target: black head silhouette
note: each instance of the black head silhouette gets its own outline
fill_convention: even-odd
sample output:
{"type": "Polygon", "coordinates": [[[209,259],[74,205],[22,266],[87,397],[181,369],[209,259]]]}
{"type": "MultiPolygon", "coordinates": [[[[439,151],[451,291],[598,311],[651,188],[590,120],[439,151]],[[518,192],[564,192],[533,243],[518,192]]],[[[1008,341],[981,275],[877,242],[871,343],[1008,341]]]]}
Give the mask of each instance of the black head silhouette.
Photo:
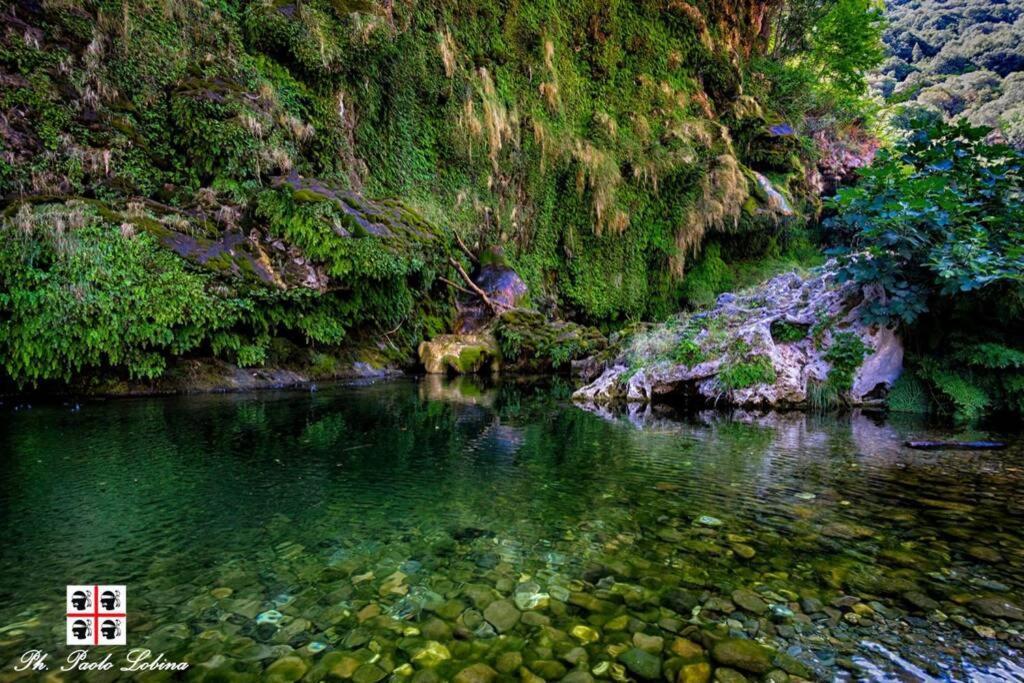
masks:
{"type": "Polygon", "coordinates": [[[72,593],[71,601],[72,605],[75,610],[84,610],[92,604],[89,595],[84,591],[76,591],[72,593]]]}
{"type": "Polygon", "coordinates": [[[72,633],[76,639],[83,639],[87,637],[91,634],[91,629],[88,621],[80,619],[72,623],[72,633]]]}
{"type": "Polygon", "coordinates": [[[117,592],[115,591],[106,590],[101,593],[100,598],[100,602],[104,610],[111,610],[116,608],[119,604],[119,597],[117,592]]]}
{"type": "Polygon", "coordinates": [[[117,637],[120,633],[119,621],[115,620],[105,620],[102,624],[100,630],[104,638],[111,639],[117,637]]]}

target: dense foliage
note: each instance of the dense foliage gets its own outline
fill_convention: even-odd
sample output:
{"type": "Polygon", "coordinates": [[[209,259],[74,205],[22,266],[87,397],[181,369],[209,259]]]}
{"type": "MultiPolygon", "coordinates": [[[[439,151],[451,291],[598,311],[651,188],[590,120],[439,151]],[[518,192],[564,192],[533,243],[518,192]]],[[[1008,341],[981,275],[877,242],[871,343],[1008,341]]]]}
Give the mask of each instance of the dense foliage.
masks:
{"type": "Polygon", "coordinates": [[[913,103],[940,112],[948,118],[965,117],[973,124],[993,127],[1008,143],[1024,148],[1024,3],[1016,0],[894,0],[888,3],[889,26],[884,38],[890,54],[876,82],[876,88],[893,102],[913,103]]]}
{"type": "MultiPolygon", "coordinates": [[[[854,121],[863,113],[863,73],[878,61],[879,12],[870,0],[675,0],[387,1],[83,0],[76,2],[11,2],[0,8],[0,190],[6,240],[21,240],[4,258],[0,276],[9,293],[0,302],[6,374],[18,382],[67,377],[98,366],[147,377],[159,374],[169,356],[213,353],[243,365],[267,363],[281,343],[332,348],[361,336],[409,358],[417,338],[444,329],[450,316],[450,237],[453,231],[476,252],[499,246],[529,286],[529,305],[546,315],[614,328],[639,318],[660,318],[775,268],[791,266],[808,247],[800,227],[819,201],[810,182],[822,121],[854,121]],[[57,292],[72,291],[90,269],[113,269],[95,290],[121,306],[116,283],[139,282],[138,319],[157,321],[137,338],[105,334],[95,315],[61,311],[57,292]],[[66,213],[79,197],[91,201],[87,224],[69,231],[81,245],[39,276],[33,254],[51,251],[57,237],[38,212],[66,213]],[[52,365],[32,365],[46,352],[19,297],[45,302],[39,320],[77,325],[52,365]],[[171,267],[150,268],[128,258],[142,248],[186,259],[164,283],[148,280],[171,267]],[[34,218],[32,234],[19,233],[15,218],[26,201],[34,218]],[[196,290],[197,310],[178,310],[179,286],[196,290]],[[367,209],[362,197],[396,198],[367,209]],[[119,236],[127,222],[136,242],[119,236]]],[[[551,361],[563,364],[569,353],[557,345],[551,361]]]]}
{"type": "Polygon", "coordinates": [[[1024,155],[1008,146],[986,143],[987,129],[973,127],[965,122],[949,125],[933,118],[912,118],[905,138],[892,149],[881,152],[872,167],[863,171],[858,186],[842,190],[833,204],[839,213],[828,224],[848,247],[838,250],[846,254],[844,276],[882,288],[886,294],[866,310],[871,322],[903,324],[914,346],[910,366],[933,390],[935,399],[963,417],[974,417],[992,409],[1024,410],[1024,243],[1024,155]]]}

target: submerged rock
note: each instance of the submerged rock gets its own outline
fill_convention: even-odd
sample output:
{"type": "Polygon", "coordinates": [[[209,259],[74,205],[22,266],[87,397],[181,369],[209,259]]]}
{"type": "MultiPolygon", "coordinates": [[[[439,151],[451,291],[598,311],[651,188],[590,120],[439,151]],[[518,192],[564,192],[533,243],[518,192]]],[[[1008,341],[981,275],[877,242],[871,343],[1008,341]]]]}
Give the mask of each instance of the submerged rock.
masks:
{"type": "Polygon", "coordinates": [[[892,329],[863,324],[860,310],[880,295],[875,289],[838,281],[834,261],[805,278],[795,273],[781,274],[748,293],[723,295],[711,310],[680,315],[662,324],[642,328],[619,343],[616,357],[605,364],[603,373],[573,395],[578,402],[599,404],[616,402],[651,403],[671,397],[710,404],[717,403],[754,407],[795,407],[841,401],[858,405],[878,403],[902,372],[902,342],[892,329]]]}
{"type": "Polygon", "coordinates": [[[719,665],[757,674],[765,674],[773,668],[773,660],[774,654],[772,650],[754,641],[739,638],[722,640],[712,647],[712,657],[719,665]]]}

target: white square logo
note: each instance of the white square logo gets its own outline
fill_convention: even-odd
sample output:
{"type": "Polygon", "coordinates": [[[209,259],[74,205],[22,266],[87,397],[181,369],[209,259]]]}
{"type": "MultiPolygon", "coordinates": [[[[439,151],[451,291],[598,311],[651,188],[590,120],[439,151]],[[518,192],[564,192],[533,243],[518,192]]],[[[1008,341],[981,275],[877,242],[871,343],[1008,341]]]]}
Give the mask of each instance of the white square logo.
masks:
{"type": "Polygon", "coordinates": [[[93,645],[126,645],[127,598],[126,585],[67,585],[66,594],[67,644],[76,646],[93,645]]]}

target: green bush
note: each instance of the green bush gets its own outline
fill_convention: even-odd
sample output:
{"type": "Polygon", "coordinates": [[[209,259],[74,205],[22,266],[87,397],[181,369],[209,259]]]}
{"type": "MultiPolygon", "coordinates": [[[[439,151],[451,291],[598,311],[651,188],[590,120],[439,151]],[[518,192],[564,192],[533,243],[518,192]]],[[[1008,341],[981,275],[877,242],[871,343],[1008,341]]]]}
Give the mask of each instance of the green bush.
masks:
{"type": "Polygon", "coordinates": [[[770,384],[776,381],[777,375],[770,358],[763,355],[757,355],[742,361],[727,364],[717,376],[719,384],[723,389],[731,390],[748,388],[760,384],[770,384]]]}
{"type": "Polygon", "coordinates": [[[882,287],[886,296],[874,300],[864,309],[867,322],[900,325],[908,342],[907,362],[926,385],[935,408],[968,421],[993,412],[1021,412],[1024,381],[1020,343],[1024,332],[1024,154],[1009,147],[986,142],[988,131],[965,123],[947,124],[928,116],[909,120],[911,128],[893,150],[881,152],[872,167],[863,171],[858,186],[842,190],[832,205],[838,213],[827,224],[845,244],[838,251],[842,259],[841,278],[882,287]]]}
{"type": "Polygon", "coordinates": [[[0,221],[0,361],[5,371],[18,385],[46,380],[68,381],[87,369],[123,367],[131,377],[152,378],[162,374],[166,355],[181,355],[196,348],[214,331],[231,326],[241,313],[237,302],[211,293],[209,276],[190,271],[182,260],[159,245],[153,236],[105,221],[94,209],[82,204],[57,205],[34,210],[26,203],[0,221]]]}

